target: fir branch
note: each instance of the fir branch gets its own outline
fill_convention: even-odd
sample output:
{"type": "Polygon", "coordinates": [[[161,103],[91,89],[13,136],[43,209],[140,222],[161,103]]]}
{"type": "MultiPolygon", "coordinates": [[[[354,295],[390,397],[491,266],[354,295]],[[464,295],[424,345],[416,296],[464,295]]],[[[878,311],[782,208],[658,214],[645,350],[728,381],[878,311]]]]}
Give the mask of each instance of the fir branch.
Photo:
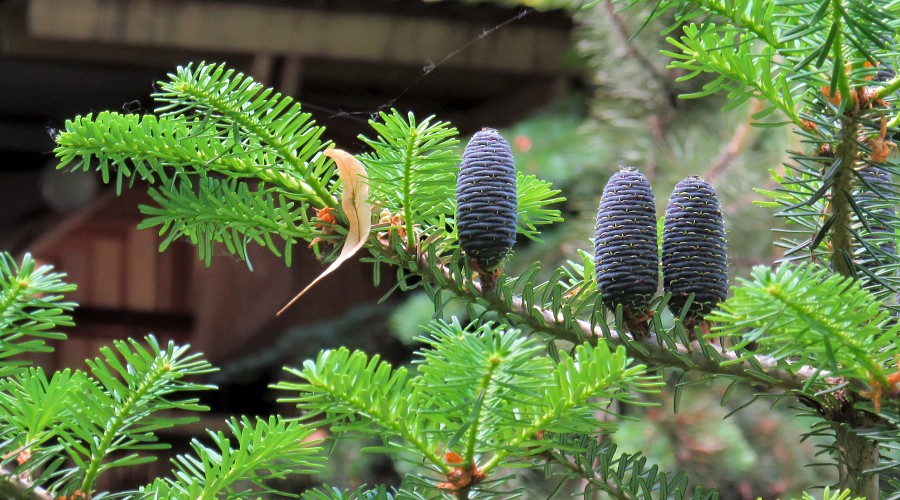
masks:
{"type": "Polygon", "coordinates": [[[511,436],[507,428],[524,418],[530,418],[530,411],[516,412],[531,402],[544,383],[547,372],[551,370],[549,360],[539,355],[542,346],[521,336],[517,330],[507,330],[488,322],[471,331],[464,330],[455,317],[451,323],[433,322],[426,327],[430,335],[419,339],[431,348],[420,352],[421,360],[416,360],[421,377],[416,379],[424,394],[430,397],[445,415],[440,421],[459,430],[443,444],[451,451],[459,441],[463,443],[463,464],[473,465],[477,456],[482,456],[508,444],[511,436]]]}
{"type": "Polygon", "coordinates": [[[718,27],[712,24],[701,26],[691,24],[683,27],[684,35],[677,39],[672,37],[666,38],[679,52],[662,51],[673,60],[670,67],[682,69],[688,73],[678,81],[686,80],[705,72],[717,75],[712,81],[704,85],[701,91],[680,96],[684,98],[698,98],[722,91],[727,93],[730,108],[753,98],[762,100],[772,107],[753,117],[758,120],[776,108],[795,124],[802,124],[795,106],[804,87],[795,88],[783,67],[776,64],[776,51],[770,47],[763,47],[757,54],[753,45],[753,36],[729,26],[718,27]]]}
{"type": "Polygon", "coordinates": [[[779,3],[771,2],[696,0],[686,2],[677,0],[659,0],[649,19],[658,18],[670,10],[675,10],[675,21],[667,31],[681,28],[684,36],[666,38],[678,51],[665,51],[673,60],[671,67],[684,69],[688,74],[680,79],[687,80],[705,72],[716,76],[699,92],[681,96],[685,98],[696,98],[722,90],[728,93],[730,108],[752,97],[763,97],[771,107],[754,117],[759,119],[778,108],[796,125],[803,125],[796,106],[815,84],[830,86],[831,95],[843,96],[843,109],[850,109],[851,83],[845,71],[845,60],[855,66],[867,61],[873,65],[879,62],[874,53],[888,46],[883,33],[893,32],[897,16],[884,2],[867,3],[864,8],[860,2],[841,2],[830,0],[779,3]],[[712,16],[713,22],[694,23],[695,18],[712,16]],[[846,60],[849,46],[855,51],[852,60],[846,60]],[[760,40],[765,44],[757,50],[752,47],[760,40]],[[830,75],[828,79],[816,74],[820,71],[830,75]],[[788,77],[789,70],[795,74],[788,77]]]}
{"type": "Polygon", "coordinates": [[[533,456],[557,445],[554,436],[569,432],[593,432],[598,424],[593,410],[605,411],[610,401],[615,400],[635,404],[636,400],[631,392],[650,392],[658,389],[658,379],[645,375],[644,365],[634,365],[622,348],[613,352],[602,342],[594,347],[578,346],[572,356],[562,352],[555,363],[537,353],[544,348],[538,342],[522,336],[519,331],[488,323],[466,333],[455,320],[452,324],[437,322],[429,326],[432,336],[423,340],[433,348],[423,352],[420,367],[422,390],[434,399],[438,412],[447,415],[439,420],[443,426],[460,429],[445,444],[450,449],[457,440],[466,439],[463,463],[474,464],[475,457],[490,457],[478,468],[484,475],[514,459],[533,456]]]}
{"type": "Polygon", "coordinates": [[[59,326],[73,326],[72,318],[67,313],[75,307],[75,303],[63,301],[64,294],[75,290],[76,286],[63,282],[64,274],[53,272],[52,266],[38,266],[30,254],[25,254],[18,264],[9,253],[0,253],[0,377],[18,373],[28,362],[21,359],[10,359],[25,353],[51,352],[52,348],[46,345],[45,341],[66,339],[65,335],[54,330],[59,326]]]}
{"type": "Polygon", "coordinates": [[[806,259],[832,266],[842,274],[857,279],[880,300],[891,304],[900,285],[896,272],[894,231],[900,224],[891,200],[895,195],[890,178],[898,169],[893,161],[878,163],[872,161],[872,147],[866,145],[873,140],[862,135],[866,128],[880,130],[879,112],[855,111],[829,120],[829,113],[835,109],[820,94],[809,102],[810,109],[801,115],[810,126],[798,131],[804,141],[816,149],[811,153],[791,152],[785,173],[772,173],[778,188],[755,190],[774,201],[758,204],[780,209],[776,216],[785,218],[788,224],[786,229],[776,229],[783,237],[775,244],[785,248],[784,260],[795,261],[806,259]],[[876,123],[867,120],[867,116],[875,116],[876,123]]]}
{"type": "Polygon", "coordinates": [[[405,118],[394,108],[390,114],[379,112],[381,121],[370,120],[369,124],[378,135],[375,139],[359,136],[374,151],[360,157],[368,168],[370,197],[376,204],[394,216],[400,216],[409,248],[413,248],[416,238],[416,226],[424,226],[428,229],[438,224],[440,216],[453,213],[454,206],[452,202],[456,178],[454,173],[461,159],[454,149],[458,143],[456,128],[446,122],[434,121],[434,117],[429,117],[418,123],[411,112],[405,118]]]}
{"type": "MultiPolygon", "coordinates": [[[[88,171],[97,169],[104,183],[110,183],[114,175],[117,193],[137,179],[152,183],[166,183],[178,175],[183,183],[193,177],[205,177],[214,173],[236,178],[261,180],[278,187],[283,195],[298,199],[305,199],[320,208],[333,201],[333,197],[323,199],[304,184],[305,175],[277,164],[275,156],[258,142],[248,142],[232,129],[221,132],[209,121],[181,116],[164,116],[124,114],[104,111],[94,116],[89,114],[66,121],[64,129],[56,138],[57,146],[54,151],[60,161],[58,170],[73,164],[70,169],[88,171]]],[[[314,171],[325,177],[329,176],[324,157],[319,155],[301,171],[314,171]]]]}
{"type": "Polygon", "coordinates": [[[839,376],[867,382],[872,378],[886,385],[886,372],[896,367],[896,358],[900,353],[895,341],[900,325],[889,326],[889,315],[871,295],[855,282],[815,264],[784,264],[774,271],[764,266],[753,268],[751,280],[739,279],[741,283],[732,296],[707,318],[715,323],[712,335],[733,337],[738,341],[734,348],[737,353],[750,342],[756,343],[756,352],[772,354],[773,358],[793,365],[804,364],[829,368],[830,376],[839,376]]]}
{"type": "Polygon", "coordinates": [[[180,455],[173,460],[176,467],[173,478],[160,478],[138,490],[142,498],[174,498],[188,500],[211,500],[219,498],[238,499],[258,496],[260,492],[240,483],[245,480],[258,488],[271,494],[290,495],[290,493],[273,488],[268,482],[273,479],[283,479],[292,474],[314,474],[322,471],[325,459],[315,441],[310,439],[316,428],[292,419],[271,416],[267,419],[231,418],[227,424],[229,433],[207,431],[214,446],[208,446],[195,439],[191,443],[193,455],[180,455]]]}
{"type": "Polygon", "coordinates": [[[616,400],[631,404],[639,403],[636,397],[632,392],[652,392],[662,385],[658,378],[644,376],[646,365],[633,365],[621,345],[613,352],[606,342],[599,342],[594,346],[578,345],[572,356],[565,352],[560,352],[560,359],[552,371],[549,382],[540,395],[536,409],[528,424],[518,429],[515,436],[507,441],[481,469],[486,474],[498,466],[503,465],[510,455],[518,455],[524,447],[531,455],[553,447],[555,441],[535,438],[546,432],[555,434],[596,431],[599,423],[593,414],[593,410],[605,411],[610,401],[616,400]]]}
{"type": "Polygon", "coordinates": [[[595,347],[580,345],[571,356],[562,352],[555,364],[546,356],[536,355],[544,346],[516,330],[488,323],[468,332],[455,321],[451,323],[435,322],[429,328],[431,335],[423,340],[431,347],[420,352],[419,376],[409,379],[405,369],[392,370],[387,364],[358,352],[352,354],[346,349],[323,352],[315,362],[307,362],[303,371],[287,369],[305,380],[305,384],[281,383],[275,388],[300,391],[299,396],[283,400],[293,402],[311,418],[324,414],[335,432],[378,432],[386,441],[385,446],[369,450],[391,452],[407,447],[424,457],[427,464],[447,476],[448,483],[437,487],[461,493],[476,488],[497,467],[510,465],[513,459],[529,458],[560,445],[558,437],[570,432],[594,432],[598,426],[595,411],[605,411],[612,400],[637,403],[635,392],[655,392],[660,384],[658,377],[645,375],[646,366],[633,364],[621,347],[613,351],[602,341],[595,347]],[[441,460],[436,451],[442,448],[452,457],[454,448],[464,453],[459,459],[441,460]]]}
{"type": "Polygon", "coordinates": [[[691,492],[688,486],[689,478],[684,472],[666,473],[660,471],[658,466],[649,464],[647,458],[639,453],[632,454],[621,452],[610,439],[598,440],[595,435],[573,435],[568,437],[565,446],[548,454],[554,463],[561,463],[567,470],[563,473],[582,478],[597,490],[602,491],[617,499],[628,500],[654,500],[660,498],[679,500],[691,499],[700,500],[716,499],[719,495],[714,491],[705,491],[698,486],[691,492]]]}
{"type": "MultiPolygon", "coordinates": [[[[657,331],[638,341],[619,331],[609,328],[602,319],[583,319],[578,316],[587,304],[594,306],[595,311],[602,310],[597,292],[584,287],[574,290],[568,303],[559,301],[550,308],[535,301],[533,284],[522,294],[513,294],[507,282],[501,282],[496,298],[490,300],[482,295],[479,283],[472,281],[472,272],[465,266],[464,259],[454,260],[464,265],[455,264],[453,259],[438,259],[433,253],[421,252],[416,256],[404,255],[388,247],[381,259],[394,262],[425,280],[427,289],[443,289],[468,302],[484,306],[514,324],[521,324],[559,339],[579,343],[585,340],[592,342],[604,339],[613,346],[624,346],[629,356],[650,366],[663,366],[713,375],[748,379],[767,387],[789,390],[803,390],[811,380],[818,380],[824,374],[813,366],[798,366],[785,369],[775,358],[759,354],[744,358],[699,339],[689,343],[686,334],[657,331]]],[[[534,270],[521,274],[517,281],[528,285],[539,271],[539,265],[534,270]]],[[[549,293],[561,297],[566,294],[562,289],[544,284],[549,293]]],[[[440,242],[434,242],[435,247],[441,247],[440,242]]],[[[656,308],[661,309],[666,306],[661,303],[656,308]]],[[[399,278],[402,282],[406,277],[402,274],[399,278]]],[[[557,284],[563,276],[555,278],[557,284]]]]}
{"type": "Polygon", "coordinates": [[[172,183],[149,189],[148,193],[158,206],[140,205],[140,211],[147,217],[138,225],[140,229],[158,227],[159,235],[166,235],[160,244],[160,251],[164,251],[171,243],[185,236],[198,248],[199,257],[208,266],[212,260],[214,242],[224,243],[228,251],[250,264],[247,249],[248,243],[255,243],[268,249],[277,256],[284,256],[286,266],[291,266],[292,248],[297,240],[312,241],[314,234],[306,215],[308,207],[305,202],[292,202],[274,189],[261,186],[254,190],[245,183],[236,179],[211,178],[201,178],[194,188],[186,182],[172,183]],[[281,238],[284,242],[282,251],[273,238],[281,238]]]}
{"type": "MultiPolygon", "coordinates": [[[[45,444],[56,438],[59,426],[67,424],[77,405],[76,400],[84,395],[82,388],[88,379],[84,372],[67,369],[53,373],[49,379],[41,367],[36,367],[4,379],[0,383],[0,418],[2,434],[10,436],[5,448],[18,450],[7,452],[7,456],[29,458],[22,463],[29,469],[35,469],[34,463],[42,461],[37,458],[45,444]]],[[[49,452],[54,453],[60,451],[51,446],[49,452]]]]}
{"type": "Polygon", "coordinates": [[[781,34],[782,41],[794,43],[794,53],[790,55],[795,62],[794,68],[799,72],[811,64],[818,68],[830,57],[833,68],[831,83],[833,88],[839,86],[841,77],[836,73],[844,71],[844,53],[855,52],[854,57],[876,63],[876,53],[890,46],[883,34],[894,31],[893,23],[897,20],[895,9],[889,7],[890,3],[882,1],[862,2],[846,2],[831,0],[812,1],[787,3],[776,11],[786,30],[781,34]]]}
{"type": "Polygon", "coordinates": [[[136,452],[168,447],[156,442],[155,431],[197,420],[193,416],[177,418],[157,418],[156,414],[163,410],[205,411],[206,407],[198,404],[196,399],[170,399],[171,394],[184,391],[192,392],[211,388],[210,386],[187,382],[184,377],[206,374],[214,369],[197,354],[187,354],[187,348],[170,343],[162,350],[153,336],[146,336],[144,345],[133,339],[114,342],[114,349],[107,347],[101,349],[102,356],[86,362],[97,382],[80,385],[86,394],[78,399],[77,410],[72,413],[72,419],[59,430],[59,437],[77,468],[69,473],[69,477],[81,477],[78,492],[91,493],[99,475],[110,468],[138,464],[154,458],[139,456],[136,452]],[[134,453],[107,462],[110,454],[117,451],[129,451],[134,453]]]}
{"type": "MultiPolygon", "coordinates": [[[[662,17],[672,10],[676,10],[675,21],[666,31],[670,31],[682,23],[699,17],[716,16],[727,21],[731,24],[753,34],[754,38],[764,41],[768,45],[776,48],[781,45],[772,22],[775,3],[769,2],[759,2],[751,0],[657,0],[655,7],[648,21],[662,17]]],[[[642,0],[627,0],[630,6],[642,0]]]]}
{"type": "Polygon", "coordinates": [[[127,178],[139,178],[149,182],[164,182],[174,175],[185,174],[204,177],[214,172],[230,177],[261,180],[280,189],[280,193],[290,198],[305,200],[319,208],[338,206],[329,186],[335,180],[334,169],[322,154],[327,145],[320,140],[324,129],[314,124],[309,114],[301,112],[300,105],[238,73],[223,66],[202,63],[195,69],[181,66],[168,82],[160,82],[160,91],[153,96],[164,105],[158,111],[166,113],[160,116],[111,113],[81,116],[66,122],[64,131],[56,137],[60,169],[77,160],[74,168],[93,169],[95,161],[105,183],[109,182],[114,166],[117,192],[121,192],[127,178]]]}
{"type": "Polygon", "coordinates": [[[287,372],[302,379],[304,383],[281,382],[273,386],[274,389],[299,392],[300,396],[280,399],[281,402],[295,403],[306,411],[304,418],[309,419],[324,415],[335,431],[348,432],[378,433],[384,437],[395,436],[401,438],[413,446],[435,468],[446,475],[451,469],[437,454],[433,439],[425,429],[427,416],[420,413],[421,394],[409,381],[408,371],[404,368],[394,369],[376,355],[370,358],[361,351],[351,352],[343,347],[336,350],[322,351],[315,361],[309,360],[304,363],[303,369],[286,368],[287,372]]]}
{"type": "Polygon", "coordinates": [[[268,150],[283,163],[268,161],[269,167],[256,172],[259,178],[295,192],[306,194],[314,205],[336,207],[337,201],[327,187],[334,173],[324,167],[325,159],[319,153],[327,147],[319,140],[325,128],[314,125],[310,114],[301,112],[301,105],[288,96],[284,96],[244,75],[221,64],[199,63],[195,69],[190,66],[178,67],[175,74],[169,74],[170,82],[160,82],[160,90],[152,96],[163,106],[155,110],[165,116],[195,116],[210,124],[216,131],[229,134],[234,146],[249,144],[268,150]]]}

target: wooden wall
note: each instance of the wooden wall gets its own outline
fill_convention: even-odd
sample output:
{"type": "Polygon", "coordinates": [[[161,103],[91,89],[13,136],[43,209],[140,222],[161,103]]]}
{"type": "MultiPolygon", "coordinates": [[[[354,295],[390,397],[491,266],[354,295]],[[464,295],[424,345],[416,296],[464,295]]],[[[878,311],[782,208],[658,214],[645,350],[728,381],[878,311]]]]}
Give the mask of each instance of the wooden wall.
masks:
{"type": "Polygon", "coordinates": [[[280,318],[274,313],[324,268],[304,245],[296,245],[292,268],[287,268],[282,260],[260,246],[249,249],[253,270],[220,247],[214,256],[211,267],[207,267],[198,259],[196,247],[185,241],[174,242],[165,252],[158,252],[160,238],[154,230],[140,230],[136,228],[142,217],[137,206],[150,201],[141,189],[133,189],[120,198],[109,195],[101,197],[85,214],[47,233],[30,248],[34,256],[68,275],[67,280],[78,285],[78,289],[68,297],[80,304],[74,315],[77,326],[69,331],[70,339],[59,346],[55,355],[41,362],[52,367],[83,367],[84,358],[95,356],[98,348],[118,338],[141,338],[151,332],[160,340],[191,344],[195,350],[204,352],[210,361],[220,364],[253,351],[263,349],[289,326],[326,320],[360,304],[374,303],[386,290],[372,286],[371,267],[354,261],[347,263],[280,318]]]}

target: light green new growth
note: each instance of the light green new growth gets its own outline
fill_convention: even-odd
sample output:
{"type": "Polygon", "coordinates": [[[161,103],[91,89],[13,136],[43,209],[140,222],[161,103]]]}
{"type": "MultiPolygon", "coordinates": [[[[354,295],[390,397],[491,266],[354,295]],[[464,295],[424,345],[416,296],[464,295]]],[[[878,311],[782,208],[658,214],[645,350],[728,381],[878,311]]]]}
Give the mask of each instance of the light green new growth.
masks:
{"type": "Polygon", "coordinates": [[[166,118],[201,120],[193,132],[197,135],[210,135],[228,148],[222,155],[249,160],[224,173],[257,178],[280,187],[286,192],[301,195],[317,206],[338,206],[328,187],[334,176],[334,170],[325,166],[325,158],[318,154],[328,146],[319,140],[325,129],[314,125],[310,114],[301,112],[301,104],[223,65],[199,64],[195,70],[190,66],[178,68],[168,82],[160,82],[160,91],[152,96],[162,105],[156,111],[166,118]]]}
{"type": "Polygon", "coordinates": [[[140,489],[139,493],[154,498],[171,498],[205,500],[212,500],[225,497],[230,499],[257,498],[261,490],[274,494],[285,494],[267,485],[267,480],[282,479],[291,474],[312,474],[320,472],[325,463],[320,449],[310,437],[315,430],[313,426],[271,415],[268,419],[232,418],[227,423],[229,433],[207,431],[213,446],[206,446],[196,439],[191,442],[192,455],[179,455],[173,462],[176,468],[172,478],[158,478],[151,484],[140,489]],[[250,482],[256,489],[248,487],[243,481],[250,482]]]}
{"type": "Polygon", "coordinates": [[[427,467],[446,476],[455,466],[489,475],[496,467],[518,466],[528,459],[558,448],[570,433],[591,433],[604,424],[596,420],[596,411],[610,412],[610,401],[641,404],[635,393],[656,391],[661,384],[658,377],[646,375],[644,365],[634,365],[621,347],[613,352],[605,343],[578,346],[572,356],[561,352],[558,363],[539,353],[544,349],[536,340],[522,336],[519,331],[487,324],[468,332],[457,323],[435,322],[428,327],[431,336],[420,339],[430,347],[421,351],[416,363],[419,375],[411,377],[405,368],[394,369],[377,357],[342,349],[322,352],[315,362],[307,361],[302,370],[286,369],[304,382],[282,382],[273,387],[299,394],[281,400],[296,404],[309,420],[324,416],[334,432],[377,434],[386,444],[369,450],[392,453],[415,448],[427,467]],[[463,460],[458,465],[443,458],[444,452],[453,452],[463,460]]]}
{"type": "Polygon", "coordinates": [[[53,272],[51,267],[37,265],[32,257],[27,253],[19,264],[8,253],[0,253],[0,377],[20,373],[23,367],[29,364],[16,356],[27,353],[49,352],[53,349],[46,344],[45,340],[59,340],[67,338],[63,334],[54,330],[58,327],[73,325],[71,318],[67,313],[75,307],[75,303],[63,301],[63,294],[74,291],[76,287],[62,281],[64,274],[53,272]]]}
{"type": "Polygon", "coordinates": [[[456,129],[446,122],[432,121],[434,117],[427,118],[418,123],[411,112],[405,118],[393,109],[391,114],[379,113],[380,121],[370,120],[369,124],[378,135],[375,139],[360,137],[372,150],[361,158],[367,169],[371,200],[376,204],[376,216],[380,210],[387,210],[389,214],[401,216],[401,226],[406,235],[407,248],[414,248],[418,231],[417,226],[425,226],[424,231],[433,231],[436,226],[442,226],[442,218],[452,213],[456,176],[454,172],[461,160],[456,150],[459,142],[456,129]]]}
{"type": "Polygon", "coordinates": [[[214,243],[222,243],[229,252],[250,263],[247,246],[251,242],[267,248],[277,256],[283,256],[286,265],[291,265],[293,245],[298,241],[309,241],[315,238],[306,216],[310,206],[305,201],[292,201],[277,190],[260,185],[255,189],[250,188],[247,183],[232,179],[221,179],[211,177],[200,179],[195,186],[182,185],[172,189],[149,188],[149,195],[157,205],[141,205],[140,210],[146,217],[138,227],[144,229],[158,227],[159,235],[165,235],[160,244],[160,251],[164,250],[172,243],[184,237],[198,248],[199,257],[207,265],[211,264],[214,243]],[[275,242],[276,238],[283,240],[283,248],[275,242]]]}
{"type": "Polygon", "coordinates": [[[752,354],[744,349],[751,343],[756,345],[754,352],[770,354],[788,369],[805,365],[820,366],[828,371],[820,377],[839,376],[856,379],[866,383],[873,379],[887,385],[886,374],[896,370],[900,348],[896,341],[900,327],[872,295],[861,288],[860,283],[831,273],[828,269],[812,264],[806,263],[798,265],[784,264],[774,270],[760,265],[754,268],[750,279],[739,279],[741,286],[735,289],[734,295],[706,318],[715,323],[713,337],[732,337],[736,342],[734,348],[743,359],[752,354]]]}
{"type": "MultiPolygon", "coordinates": [[[[196,400],[195,393],[213,388],[192,380],[212,372],[214,368],[186,346],[160,345],[151,334],[142,341],[132,340],[116,341],[100,350],[100,357],[87,360],[89,372],[67,369],[48,375],[40,368],[27,368],[22,361],[3,363],[3,370],[10,375],[0,378],[0,435],[4,436],[4,454],[0,486],[3,496],[40,499],[75,495],[78,491],[95,496],[97,480],[112,468],[136,466],[155,460],[155,452],[170,447],[156,436],[159,431],[197,421],[196,412],[207,409],[196,400]]],[[[119,492],[117,497],[152,497],[183,500],[257,497],[260,491],[277,492],[266,481],[292,474],[312,474],[321,469],[324,458],[310,438],[316,427],[273,416],[266,420],[232,419],[228,424],[230,435],[221,432],[211,433],[212,447],[193,441],[194,454],[176,458],[174,478],[162,478],[135,492],[119,492]],[[248,490],[246,481],[256,486],[248,490]]],[[[71,319],[61,312],[72,309],[73,303],[63,302],[61,293],[74,290],[46,265],[38,267],[27,254],[19,265],[7,254],[0,254],[0,296],[3,300],[3,354],[49,351],[51,347],[35,341],[12,342],[25,336],[56,339],[65,337],[50,332],[58,325],[71,325],[71,319]]]]}
{"type": "Polygon", "coordinates": [[[206,411],[206,407],[198,404],[197,398],[173,399],[169,396],[182,391],[208,390],[212,387],[181,380],[185,377],[206,374],[215,370],[197,354],[188,354],[186,346],[176,346],[171,341],[163,350],[153,336],[147,336],[144,345],[132,339],[114,342],[114,348],[106,347],[100,349],[102,357],[87,361],[93,381],[82,386],[83,392],[74,403],[78,409],[73,413],[71,434],[60,436],[73,460],[79,467],[83,476],[79,490],[83,492],[93,491],[95,481],[100,474],[111,468],[146,462],[148,458],[133,452],[165,448],[169,446],[157,443],[153,433],[183,423],[197,421],[195,416],[162,419],[153,414],[163,410],[206,411]],[[110,461],[108,456],[119,451],[131,453],[110,461]]]}

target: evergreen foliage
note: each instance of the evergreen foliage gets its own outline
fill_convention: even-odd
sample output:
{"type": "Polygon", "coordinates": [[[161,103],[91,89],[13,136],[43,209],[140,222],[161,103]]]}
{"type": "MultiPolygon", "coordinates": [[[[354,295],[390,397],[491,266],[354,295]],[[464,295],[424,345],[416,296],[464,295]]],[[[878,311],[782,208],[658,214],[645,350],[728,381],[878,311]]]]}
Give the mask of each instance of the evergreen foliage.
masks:
{"type": "Polygon", "coordinates": [[[826,268],[810,263],[796,265],[785,264],[773,270],[762,266],[754,268],[751,279],[739,279],[741,286],[736,288],[733,296],[708,317],[722,326],[716,329],[715,336],[730,336],[737,340],[734,349],[749,357],[753,354],[743,349],[753,342],[755,353],[768,353],[788,370],[805,365],[821,367],[824,371],[808,381],[810,385],[823,382],[818,378],[838,376],[863,382],[873,379],[886,386],[888,373],[896,370],[895,362],[900,356],[900,346],[896,341],[900,328],[879,302],[856,281],[832,273],[826,268]]]}
{"type": "Polygon", "coordinates": [[[282,479],[291,474],[311,474],[319,471],[324,463],[324,458],[309,439],[316,427],[272,415],[269,419],[231,418],[227,424],[230,436],[220,431],[208,433],[214,446],[207,446],[195,439],[191,444],[194,455],[180,455],[174,460],[175,470],[172,478],[160,478],[139,490],[140,496],[151,498],[215,499],[220,498],[258,498],[260,491],[275,494],[284,493],[268,485],[269,479],[282,479]],[[236,446],[232,445],[233,438],[236,446]]]}
{"type": "Polygon", "coordinates": [[[536,339],[523,337],[517,330],[499,328],[489,323],[469,332],[456,323],[437,323],[429,325],[430,336],[420,339],[429,347],[420,352],[418,375],[412,378],[405,368],[394,369],[380,359],[344,349],[322,352],[315,362],[307,361],[303,370],[287,369],[304,383],[282,382],[276,388],[301,394],[283,400],[296,403],[309,420],[324,414],[333,431],[341,433],[375,433],[385,444],[369,450],[395,454],[411,448],[417,453],[413,462],[421,462],[436,475],[451,478],[443,482],[434,479],[431,485],[449,491],[480,489],[478,485],[498,467],[516,467],[557,447],[572,433],[591,433],[599,426],[594,411],[609,411],[610,401],[620,401],[637,404],[636,393],[652,391],[660,384],[655,377],[644,375],[645,366],[631,364],[622,347],[613,352],[604,344],[579,346],[571,356],[562,351],[556,361],[540,353],[544,348],[536,339]]]}
{"type": "MultiPolygon", "coordinates": [[[[472,324],[436,321],[428,325],[413,368],[391,366],[378,356],[337,347],[286,371],[289,378],[275,385],[303,414],[302,418],[231,419],[226,432],[209,432],[210,446],[194,440],[191,453],[174,459],[174,473],[132,492],[96,492],[97,479],[112,468],[147,463],[162,446],[156,432],[194,419],[191,413],[204,410],[194,393],[211,387],[191,380],[214,369],[185,346],[161,345],[153,337],[116,342],[87,363],[90,370],[48,374],[10,356],[49,350],[44,341],[64,338],[56,329],[71,324],[62,276],[25,258],[0,257],[0,434],[4,441],[2,490],[13,497],[241,498],[277,491],[269,479],[318,471],[327,463],[309,436],[322,425],[339,436],[378,436],[380,444],[367,449],[418,465],[397,490],[323,488],[305,493],[305,498],[482,498],[522,494],[511,482],[516,468],[544,468],[548,477],[582,478],[586,495],[598,490],[618,498],[716,498],[719,493],[694,486],[683,472],[661,470],[640,454],[623,453],[604,435],[662,384],[657,369],[730,383],[722,404],[737,384],[753,387],[757,395],[799,401],[816,421],[806,435],[822,437],[839,474],[838,491],[824,490],[829,499],[896,497],[900,419],[896,307],[897,271],[894,175],[899,174],[890,137],[899,123],[896,101],[900,79],[882,71],[898,62],[891,49],[899,23],[896,5],[888,2],[662,0],[655,2],[647,22],[666,22],[671,50],[665,52],[684,81],[707,75],[687,98],[725,93],[729,109],[756,98],[764,102],[753,123],[768,127],[790,124],[802,138],[804,151],[792,152],[784,172],[772,172],[777,188],[764,190],[789,224],[783,242],[786,263],[754,269],[725,302],[720,279],[686,296],[646,296],[646,336],[621,335],[630,319],[599,290],[594,255],[582,249],[577,260],[546,270],[539,261],[510,276],[498,273],[489,290],[464,256],[454,195],[458,133],[449,123],[390,110],[371,122],[374,138],[361,138],[372,150],[360,155],[378,220],[366,245],[369,261],[394,268],[398,289],[422,287],[440,310],[449,299],[465,302],[472,324]],[[710,311],[711,332],[693,329],[694,316],[710,311]]],[[[180,68],[159,85],[157,114],[140,115],[105,112],[73,118],[56,138],[60,167],[94,171],[120,191],[137,182],[148,183],[155,207],[142,207],[144,226],[162,234],[162,248],[183,237],[194,243],[207,265],[218,243],[243,260],[253,242],[289,259],[297,241],[343,240],[349,221],[337,202],[344,187],[324,152],[331,144],[301,105],[222,65],[203,63],[180,68]],[[323,209],[337,209],[337,220],[327,227],[317,216],[323,209]]],[[[559,191],[535,176],[516,175],[517,229],[537,240],[540,227],[560,220],[559,191]]],[[[709,236],[721,237],[719,219],[709,236]]]]}
{"type": "Polygon", "coordinates": [[[64,275],[53,271],[46,266],[38,266],[30,255],[25,255],[19,264],[8,253],[0,253],[0,327],[0,376],[8,376],[19,372],[27,363],[14,357],[26,353],[49,352],[53,347],[46,345],[46,340],[59,340],[65,338],[64,334],[54,331],[58,327],[72,326],[73,322],[67,313],[75,307],[75,303],[63,301],[63,294],[74,291],[76,287],[63,281],[64,275]]]}
{"type": "Polygon", "coordinates": [[[415,116],[410,113],[405,118],[394,109],[391,114],[379,113],[380,121],[370,120],[370,126],[378,135],[376,139],[363,138],[364,142],[374,151],[364,156],[369,176],[370,196],[388,216],[398,216],[405,234],[408,248],[415,247],[417,229],[414,222],[424,227],[424,231],[430,232],[443,226],[446,214],[452,212],[454,205],[455,170],[459,162],[459,157],[454,148],[458,142],[456,129],[446,122],[432,123],[432,118],[427,118],[417,125],[415,116]]]}

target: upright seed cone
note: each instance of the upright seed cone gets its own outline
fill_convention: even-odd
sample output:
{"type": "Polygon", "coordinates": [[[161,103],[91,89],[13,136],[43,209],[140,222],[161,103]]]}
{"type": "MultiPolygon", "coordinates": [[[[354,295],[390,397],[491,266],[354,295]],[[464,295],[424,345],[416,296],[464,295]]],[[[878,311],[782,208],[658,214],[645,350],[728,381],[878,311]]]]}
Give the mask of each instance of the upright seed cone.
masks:
{"type": "Polygon", "coordinates": [[[626,167],[613,175],[605,186],[599,206],[594,238],[594,257],[597,286],[607,307],[613,309],[620,303],[625,308],[626,320],[630,317],[637,319],[645,315],[649,303],[657,290],[659,270],[655,200],[652,189],[646,177],[634,168],[626,167]]]}
{"type": "Polygon", "coordinates": [[[697,176],[690,176],[677,184],[672,192],[666,211],[662,248],[662,265],[665,291],[673,294],[668,306],[675,316],[680,314],[690,295],[696,294],[684,321],[689,325],[699,320],[717,304],[725,299],[728,289],[726,243],[723,216],[716,193],[710,185],[697,176]]]}
{"type": "Polygon", "coordinates": [[[510,147],[506,140],[494,129],[484,128],[473,136],[464,150],[456,190],[457,206],[456,219],[458,235],[462,250],[476,261],[482,271],[491,271],[499,265],[509,252],[515,241],[517,229],[517,203],[516,172],[510,147]]]}

